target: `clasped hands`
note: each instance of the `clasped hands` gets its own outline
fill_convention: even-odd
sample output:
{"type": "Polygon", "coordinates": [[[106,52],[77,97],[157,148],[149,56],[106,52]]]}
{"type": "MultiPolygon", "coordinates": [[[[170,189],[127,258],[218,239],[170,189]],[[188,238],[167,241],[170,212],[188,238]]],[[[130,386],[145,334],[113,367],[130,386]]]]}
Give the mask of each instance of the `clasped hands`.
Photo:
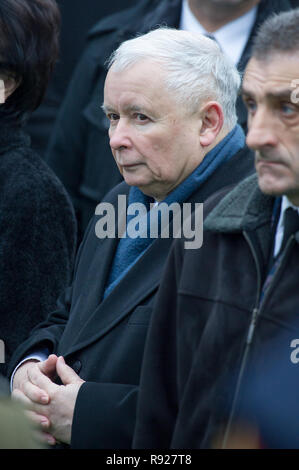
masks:
{"type": "Polygon", "coordinates": [[[21,401],[25,407],[26,413],[29,417],[38,427],[41,431],[40,437],[42,441],[50,445],[54,445],[59,442],[70,444],[73,417],[75,404],[79,389],[84,382],[65,362],[63,357],[51,354],[46,361],[40,362],[30,360],[21,365],[14,375],[12,398],[21,401]],[[57,376],[60,378],[63,385],[56,385],[53,380],[57,376]]]}

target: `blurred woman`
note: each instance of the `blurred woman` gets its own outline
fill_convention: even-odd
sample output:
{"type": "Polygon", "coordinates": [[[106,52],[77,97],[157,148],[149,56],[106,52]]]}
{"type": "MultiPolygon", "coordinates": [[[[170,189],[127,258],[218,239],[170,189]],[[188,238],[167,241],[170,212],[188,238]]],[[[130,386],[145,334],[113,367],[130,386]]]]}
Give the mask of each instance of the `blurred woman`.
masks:
{"type": "Polygon", "coordinates": [[[5,374],[7,364],[16,347],[25,339],[32,328],[45,318],[54,307],[58,296],[69,283],[71,273],[76,242],[76,224],[72,206],[64,188],[48,167],[30,147],[30,138],[23,132],[23,126],[31,112],[39,106],[45,93],[50,75],[58,56],[58,47],[60,16],[55,0],[1,0],[0,5],[0,338],[5,346],[5,359],[0,360],[0,373],[5,374]]]}

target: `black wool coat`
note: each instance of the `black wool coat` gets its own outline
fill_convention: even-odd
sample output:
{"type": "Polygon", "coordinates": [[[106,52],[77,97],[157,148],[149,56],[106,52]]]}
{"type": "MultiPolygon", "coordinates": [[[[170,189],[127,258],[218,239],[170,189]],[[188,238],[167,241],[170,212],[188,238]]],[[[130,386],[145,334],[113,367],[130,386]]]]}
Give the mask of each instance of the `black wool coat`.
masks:
{"type": "MultiPolygon", "coordinates": [[[[235,423],[244,404],[248,390],[246,382],[249,375],[254,377],[255,367],[258,361],[261,374],[264,349],[273,338],[283,336],[284,343],[280,350],[287,368],[290,361],[290,341],[298,336],[298,314],[299,292],[298,288],[299,268],[299,232],[289,240],[281,257],[279,265],[263,296],[260,295],[265,284],[269,256],[275,231],[272,227],[272,211],[274,198],[264,195],[258,187],[256,174],[242,182],[221,200],[205,219],[203,245],[199,250],[188,251],[183,249],[183,240],[175,242],[167,263],[152,318],[145,350],[140,386],[136,426],[133,447],[138,448],[210,448],[218,437],[220,444],[225,444],[224,437],[232,429],[228,423],[235,423]]],[[[275,406],[279,406],[279,396],[272,399],[275,404],[272,413],[276,413],[275,406]]],[[[272,397],[278,391],[274,387],[272,397]]]]}
{"type": "Polygon", "coordinates": [[[70,283],[74,259],[76,240],[76,222],[73,208],[67,193],[50,168],[30,149],[30,139],[20,128],[6,126],[0,123],[0,288],[0,338],[5,344],[5,363],[0,364],[0,372],[5,374],[9,360],[17,347],[29,336],[29,332],[39,323],[45,319],[47,315],[53,309],[59,295],[70,283]]]}
{"type": "MultiPolygon", "coordinates": [[[[136,7],[108,17],[98,23],[89,33],[85,50],[72,77],[67,93],[60,110],[49,144],[46,160],[61,180],[67,189],[72,199],[78,219],[80,239],[87,226],[97,204],[109,190],[119,183],[122,179],[111,153],[108,135],[109,121],[100,109],[103,99],[104,84],[107,71],[105,63],[110,54],[118,47],[120,43],[130,38],[135,37],[137,33],[145,33],[160,24],[167,25],[171,27],[179,27],[182,0],[141,0],[136,7]]],[[[242,72],[249,60],[253,39],[260,24],[270,15],[275,12],[289,10],[291,6],[289,0],[261,0],[258,6],[257,18],[237,68],[242,72]]],[[[246,109],[240,96],[237,102],[238,121],[245,129],[247,118],[246,109]]]]}
{"type": "MultiPolygon", "coordinates": [[[[98,239],[95,233],[95,226],[99,218],[95,215],[90,223],[78,253],[72,286],[59,301],[57,309],[45,323],[39,326],[29,339],[19,349],[14,356],[11,367],[15,366],[30,349],[47,345],[50,352],[63,355],[66,361],[86,382],[81,386],[76,402],[72,430],[71,447],[76,448],[127,448],[131,447],[135,418],[137,394],[145,339],[153,305],[160,282],[162,273],[172,242],[172,238],[159,238],[153,241],[149,248],[120,281],[114,289],[105,299],[101,300],[118,240],[114,238],[98,239]]],[[[234,184],[253,171],[253,156],[245,146],[227,162],[222,164],[185,202],[202,202],[215,191],[224,186],[234,184]]],[[[117,208],[118,195],[129,195],[129,186],[125,183],[120,183],[104,200],[117,208]]]]}

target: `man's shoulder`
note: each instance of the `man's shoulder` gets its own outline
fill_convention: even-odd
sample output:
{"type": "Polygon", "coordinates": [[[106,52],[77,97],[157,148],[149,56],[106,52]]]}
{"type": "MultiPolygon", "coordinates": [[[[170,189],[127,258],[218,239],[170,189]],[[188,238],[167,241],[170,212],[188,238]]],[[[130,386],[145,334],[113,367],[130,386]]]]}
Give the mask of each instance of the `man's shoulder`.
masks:
{"type": "Polygon", "coordinates": [[[90,239],[90,238],[94,239],[95,231],[95,227],[99,219],[99,215],[103,216],[103,212],[107,211],[108,207],[106,206],[109,205],[114,209],[117,208],[119,201],[119,196],[124,196],[128,198],[130,187],[128,184],[123,181],[110,190],[97,205],[95,208],[95,213],[91,218],[88,225],[87,230],[86,228],[84,239],[90,239]]]}
{"type": "Polygon", "coordinates": [[[125,181],[122,181],[110,190],[104,197],[100,203],[106,203],[117,204],[118,198],[118,196],[125,195],[123,196],[128,196],[131,188],[125,181]]]}

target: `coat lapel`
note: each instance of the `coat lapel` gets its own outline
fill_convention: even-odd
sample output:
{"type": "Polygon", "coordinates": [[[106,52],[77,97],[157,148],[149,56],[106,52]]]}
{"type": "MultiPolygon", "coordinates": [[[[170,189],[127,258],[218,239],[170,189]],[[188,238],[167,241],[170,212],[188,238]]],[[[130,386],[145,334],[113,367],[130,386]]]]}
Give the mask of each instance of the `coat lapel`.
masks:
{"type": "MultiPolygon", "coordinates": [[[[103,280],[100,285],[91,295],[97,297],[97,306],[87,319],[85,323],[82,327],[70,350],[67,350],[65,354],[70,354],[77,350],[82,348],[95,341],[105,334],[110,330],[133,310],[138,305],[157,288],[160,282],[162,271],[167,258],[172,241],[171,239],[157,239],[151,245],[141,258],[131,269],[123,279],[119,282],[111,293],[99,304],[100,295],[103,291],[103,280]]],[[[92,286],[94,278],[90,271],[87,285],[92,286]]],[[[97,266],[102,261],[97,255],[94,261],[97,266]]],[[[108,262],[106,262],[106,268],[105,272],[107,273],[108,262]]],[[[97,253],[101,254],[101,250],[97,253]]]]}

